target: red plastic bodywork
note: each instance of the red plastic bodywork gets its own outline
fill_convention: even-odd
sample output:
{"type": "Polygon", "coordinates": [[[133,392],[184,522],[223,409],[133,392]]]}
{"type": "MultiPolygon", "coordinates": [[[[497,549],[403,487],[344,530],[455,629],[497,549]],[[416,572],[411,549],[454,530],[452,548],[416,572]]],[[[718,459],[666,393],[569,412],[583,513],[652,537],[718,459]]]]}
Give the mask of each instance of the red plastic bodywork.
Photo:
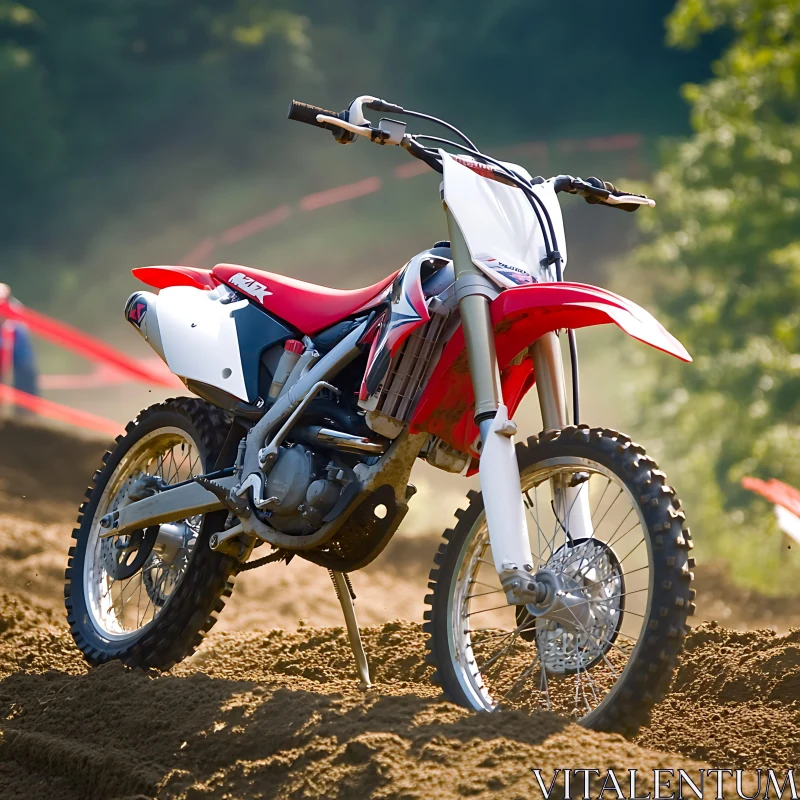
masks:
{"type": "Polygon", "coordinates": [[[230,279],[241,273],[266,287],[269,293],[260,298],[256,296],[251,297],[265,308],[303,333],[310,335],[331,326],[342,319],[377,302],[386,288],[394,281],[399,272],[393,273],[374,285],[360,289],[344,290],[325,287],[284,276],[239,265],[219,264],[212,270],[183,266],[154,266],[142,267],[132,270],[133,275],[149,286],[161,289],[173,286],[190,286],[205,290],[213,289],[222,283],[230,284],[239,291],[247,290],[232,283],[230,279]]]}
{"type": "Polygon", "coordinates": [[[213,276],[238,290],[244,291],[230,280],[240,273],[258,282],[267,288],[269,293],[257,299],[265,308],[278,317],[288,322],[304,334],[311,335],[330,326],[379,300],[383,292],[393,281],[398,273],[393,273],[374,285],[360,289],[344,290],[325,287],[277,274],[237,265],[220,264],[213,268],[213,276]]]}
{"type": "Polygon", "coordinates": [[[212,290],[222,282],[215,278],[209,270],[185,266],[149,266],[133,269],[132,274],[144,283],[155,288],[161,289],[173,286],[189,286],[205,290],[212,290]]]}
{"type": "MultiPolygon", "coordinates": [[[[631,301],[600,288],[582,284],[561,282],[537,284],[506,289],[490,305],[504,401],[511,418],[522,399],[535,382],[533,363],[527,348],[546,332],[561,329],[574,329],[603,324],[614,323],[632,337],[685,361],[692,360],[683,346],[646,311],[631,301]],[[512,364],[522,352],[523,356],[519,364],[512,364]]],[[[474,396],[464,343],[463,331],[460,326],[448,342],[411,419],[411,433],[426,431],[440,437],[460,451],[468,452],[479,434],[474,421],[474,396]]]]}
{"type": "Polygon", "coordinates": [[[800,518],[800,491],[774,478],[766,481],[753,477],[743,477],[740,482],[744,488],[762,496],[774,504],[781,506],[800,518]]]}

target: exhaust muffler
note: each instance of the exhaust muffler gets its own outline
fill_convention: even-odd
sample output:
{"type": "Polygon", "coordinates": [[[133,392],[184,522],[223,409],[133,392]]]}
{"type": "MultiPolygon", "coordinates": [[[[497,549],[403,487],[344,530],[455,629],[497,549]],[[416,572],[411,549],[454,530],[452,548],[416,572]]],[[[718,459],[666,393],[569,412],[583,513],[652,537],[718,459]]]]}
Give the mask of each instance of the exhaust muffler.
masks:
{"type": "Polygon", "coordinates": [[[158,296],[150,292],[140,291],[132,294],[126,303],[124,313],[127,320],[140,334],[160,357],[166,362],[158,321],[157,310],[157,304],[158,296]]]}

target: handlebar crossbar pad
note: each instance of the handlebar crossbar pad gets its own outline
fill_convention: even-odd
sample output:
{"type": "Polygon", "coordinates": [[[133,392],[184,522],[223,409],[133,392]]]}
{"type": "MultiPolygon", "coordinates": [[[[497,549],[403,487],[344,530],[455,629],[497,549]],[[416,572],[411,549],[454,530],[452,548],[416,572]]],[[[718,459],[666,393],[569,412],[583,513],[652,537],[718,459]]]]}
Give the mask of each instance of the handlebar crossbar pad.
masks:
{"type": "Polygon", "coordinates": [[[301,122],[324,129],[331,129],[330,124],[318,122],[316,118],[320,114],[333,117],[340,117],[340,114],[315,106],[292,100],[288,112],[288,119],[301,122]]]}

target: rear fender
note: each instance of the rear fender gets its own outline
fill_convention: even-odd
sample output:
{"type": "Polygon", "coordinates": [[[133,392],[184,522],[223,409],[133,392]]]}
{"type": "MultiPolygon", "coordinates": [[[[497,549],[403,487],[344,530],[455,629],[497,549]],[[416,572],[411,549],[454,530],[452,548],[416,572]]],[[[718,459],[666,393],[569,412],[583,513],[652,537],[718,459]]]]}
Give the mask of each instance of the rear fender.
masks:
{"type": "Polygon", "coordinates": [[[185,266],[148,266],[133,269],[132,274],[138,279],[147,285],[160,289],[176,286],[187,286],[204,290],[212,290],[222,283],[208,270],[185,266]]]}
{"type": "MultiPolygon", "coordinates": [[[[562,282],[536,284],[506,289],[490,305],[504,403],[512,417],[522,399],[535,382],[532,360],[528,351],[529,346],[547,332],[613,323],[635,339],[687,362],[692,359],[684,347],[650,313],[631,301],[604,289],[584,284],[562,282]]],[[[478,455],[471,449],[477,439],[478,429],[474,422],[474,395],[464,343],[463,331],[460,326],[448,342],[417,405],[410,424],[412,433],[425,431],[441,438],[460,451],[478,455]]]]}

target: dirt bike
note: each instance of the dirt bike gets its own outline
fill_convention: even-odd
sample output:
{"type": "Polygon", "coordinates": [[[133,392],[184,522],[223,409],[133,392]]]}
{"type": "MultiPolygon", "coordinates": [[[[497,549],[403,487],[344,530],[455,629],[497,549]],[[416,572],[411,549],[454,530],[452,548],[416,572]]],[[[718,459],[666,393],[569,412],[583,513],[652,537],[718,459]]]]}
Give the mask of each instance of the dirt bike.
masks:
{"type": "Polygon", "coordinates": [[[593,728],[633,733],[668,686],[693,607],[691,538],[676,493],[642,447],[617,431],[580,424],[575,329],[611,323],[642,342],[689,362],[688,352],[646,310],[604,289],[562,280],[567,254],[558,193],[579,194],[591,203],[631,211],[654,202],[599,180],[561,175],[547,180],[482,153],[466,135],[443,120],[365,95],[339,113],[292,101],[288,118],[330,131],[343,145],[362,137],[382,146],[399,146],[442,176],[441,194],[449,235],[373,286],[345,292],[238,265],[220,264],[210,270],[182,266],[142,267],[132,272],[160,293],[136,292],[127,301],[124,315],[196,397],[170,400],[143,411],[107,454],[83,505],[66,574],[66,604],[73,637],[92,665],[118,659],[129,665],[167,669],[193,652],[230,595],[235,574],[265,563],[301,557],[331,571],[363,687],[371,680],[357,624],[349,575],[375,560],[402,522],[415,489],[408,479],[418,458],[448,472],[479,476],[481,492],[471,492],[435,555],[424,623],[429,658],[446,697],[476,710],[547,708],[570,716],[593,728]],[[518,444],[514,411],[535,383],[545,431],[518,444]],[[370,124],[366,110],[437,123],[459,140],[408,133],[405,123],[389,117],[370,124]],[[570,410],[560,336],[568,338],[573,374],[570,410]],[[253,548],[266,544],[270,553],[254,560],[253,548]]]}

